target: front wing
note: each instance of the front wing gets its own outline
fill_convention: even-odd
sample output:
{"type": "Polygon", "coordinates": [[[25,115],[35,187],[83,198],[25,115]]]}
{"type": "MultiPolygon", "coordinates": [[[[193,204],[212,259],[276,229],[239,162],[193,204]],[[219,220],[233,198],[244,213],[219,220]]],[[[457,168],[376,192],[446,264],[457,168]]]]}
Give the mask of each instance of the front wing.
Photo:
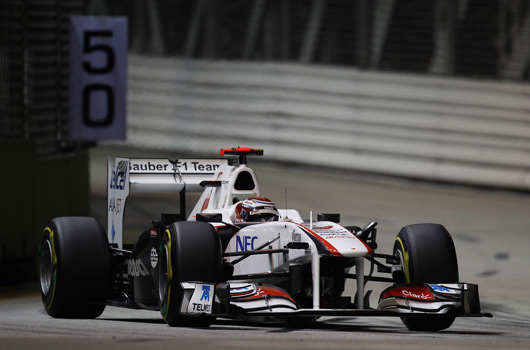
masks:
{"type": "Polygon", "coordinates": [[[285,291],[275,286],[265,285],[259,285],[255,283],[216,284],[208,284],[187,282],[181,284],[184,290],[181,310],[182,314],[199,317],[204,316],[215,316],[231,318],[266,317],[277,319],[284,319],[292,317],[339,316],[374,316],[415,317],[439,317],[448,315],[458,317],[492,317],[491,313],[481,313],[477,285],[468,283],[399,285],[388,288],[382,294],[377,308],[350,309],[298,308],[294,299],[285,291]],[[213,292],[210,300],[206,301],[204,290],[211,288],[213,292]]]}

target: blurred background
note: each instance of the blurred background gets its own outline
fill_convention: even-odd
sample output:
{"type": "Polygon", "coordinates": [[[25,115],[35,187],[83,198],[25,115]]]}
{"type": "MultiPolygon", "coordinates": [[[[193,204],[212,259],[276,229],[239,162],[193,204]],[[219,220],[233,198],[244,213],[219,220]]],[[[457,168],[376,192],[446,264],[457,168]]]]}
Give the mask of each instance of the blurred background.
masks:
{"type": "Polygon", "coordinates": [[[237,146],[265,148],[267,162],[274,162],[272,175],[287,164],[305,169],[322,169],[347,176],[382,177],[505,191],[526,196],[530,188],[530,0],[73,0],[0,0],[0,180],[1,186],[0,285],[29,281],[36,277],[36,257],[41,229],[51,217],[70,215],[100,215],[105,223],[106,155],[173,157],[217,157],[219,148],[237,146]],[[127,141],[79,142],[71,139],[69,124],[69,19],[71,15],[125,16],[129,25],[127,141]],[[94,200],[103,211],[94,214],[94,200]]]}

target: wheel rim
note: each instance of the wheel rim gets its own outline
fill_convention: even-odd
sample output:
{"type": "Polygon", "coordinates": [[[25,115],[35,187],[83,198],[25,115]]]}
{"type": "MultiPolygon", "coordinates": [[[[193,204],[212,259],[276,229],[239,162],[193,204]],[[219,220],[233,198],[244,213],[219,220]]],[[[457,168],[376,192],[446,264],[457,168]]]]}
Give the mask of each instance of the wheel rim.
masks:
{"type": "Polygon", "coordinates": [[[399,249],[397,249],[394,254],[397,258],[399,261],[399,265],[401,269],[402,273],[402,276],[401,274],[397,275],[400,277],[398,279],[394,278],[396,283],[409,283],[411,282],[407,280],[408,272],[406,271],[407,267],[404,262],[404,257],[402,251],[399,249]]]}
{"type": "Polygon", "coordinates": [[[48,295],[51,288],[53,271],[53,257],[52,248],[49,240],[45,240],[42,246],[42,250],[41,251],[39,268],[40,284],[43,295],[48,295]]]}
{"type": "Polygon", "coordinates": [[[404,258],[402,252],[398,249],[395,254],[399,260],[400,263],[399,264],[403,271],[404,271],[405,266],[404,265],[404,258]]]}
{"type": "Polygon", "coordinates": [[[169,268],[168,263],[169,265],[168,252],[168,246],[164,245],[160,259],[159,263],[160,268],[159,289],[159,297],[161,302],[164,302],[168,286],[168,272],[169,268]]]}

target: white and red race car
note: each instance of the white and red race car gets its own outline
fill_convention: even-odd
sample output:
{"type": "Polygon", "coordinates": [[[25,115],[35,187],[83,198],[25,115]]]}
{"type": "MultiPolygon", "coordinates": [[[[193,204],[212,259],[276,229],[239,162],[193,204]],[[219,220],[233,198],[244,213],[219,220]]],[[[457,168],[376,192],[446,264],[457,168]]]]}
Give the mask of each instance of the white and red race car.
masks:
{"type": "Polygon", "coordinates": [[[87,217],[62,217],[53,219],[44,230],[40,246],[40,284],[43,303],[48,315],[61,318],[94,318],[99,316],[107,305],[159,311],[170,326],[208,326],[218,317],[266,322],[276,321],[302,325],[323,316],[398,316],[409,329],[434,331],[448,328],[458,316],[492,316],[481,312],[477,285],[459,282],[456,252],[450,235],[443,226],[436,224],[417,224],[404,227],[398,234],[391,255],[376,253],[376,222],[371,222],[363,228],[340,225],[340,214],[318,214],[318,220],[303,220],[299,212],[292,209],[278,209],[273,202],[261,195],[255,172],[247,164],[247,157],[264,155],[262,149],[235,148],[221,150],[221,159],[134,159],[120,158],[108,160],[108,233],[96,219],[87,217]],[[164,214],[139,236],[135,245],[123,245],[123,225],[125,204],[130,192],[163,191],[180,193],[180,213],[164,214]],[[371,308],[365,286],[368,281],[389,283],[393,285],[382,292],[377,307],[371,308]],[[190,214],[186,219],[186,192],[204,191],[190,214]],[[357,292],[354,298],[344,296],[346,279],[356,279],[357,292]],[[388,277],[372,276],[375,269],[388,277]]]}

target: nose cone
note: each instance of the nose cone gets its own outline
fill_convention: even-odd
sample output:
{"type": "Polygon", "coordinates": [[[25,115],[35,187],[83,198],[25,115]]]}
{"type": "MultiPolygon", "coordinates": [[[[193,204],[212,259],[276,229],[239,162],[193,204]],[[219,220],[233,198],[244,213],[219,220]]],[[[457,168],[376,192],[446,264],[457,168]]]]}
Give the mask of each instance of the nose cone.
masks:
{"type": "Polygon", "coordinates": [[[333,255],[348,257],[360,257],[368,255],[371,251],[369,247],[352,233],[342,226],[332,222],[320,222],[315,224],[311,230],[315,235],[326,247],[333,255]]]}

